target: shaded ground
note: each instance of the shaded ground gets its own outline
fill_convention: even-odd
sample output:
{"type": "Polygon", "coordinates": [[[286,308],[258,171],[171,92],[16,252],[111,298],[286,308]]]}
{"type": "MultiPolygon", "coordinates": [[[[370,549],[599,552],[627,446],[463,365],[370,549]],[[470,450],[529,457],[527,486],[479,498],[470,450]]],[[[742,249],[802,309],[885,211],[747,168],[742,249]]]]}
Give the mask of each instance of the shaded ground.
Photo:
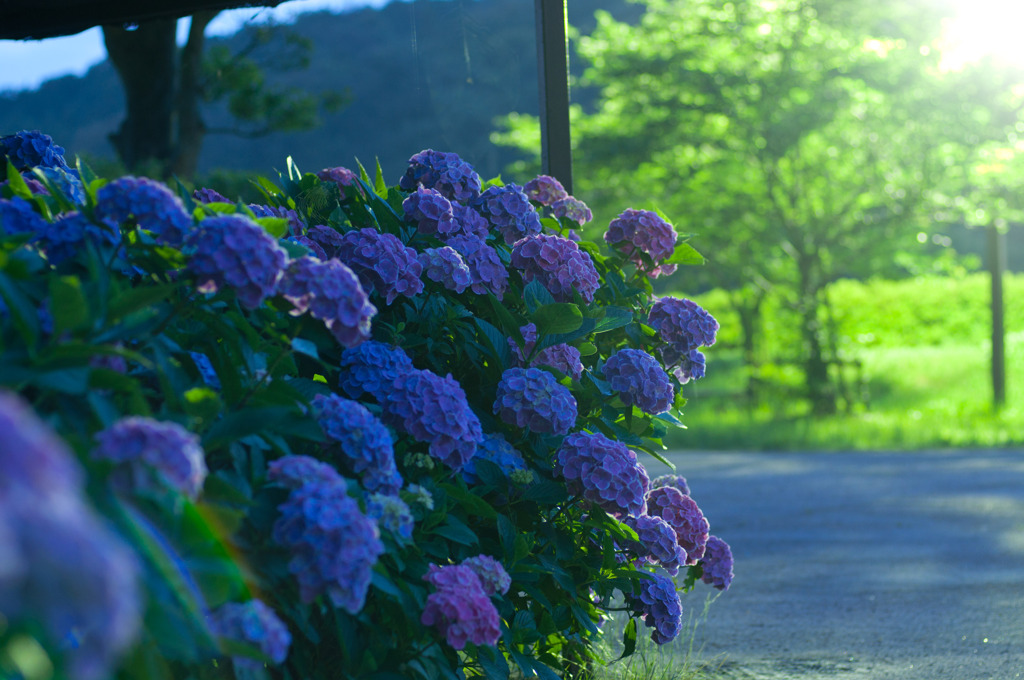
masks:
{"type": "MultiPolygon", "coordinates": [[[[716,600],[696,639],[704,658],[720,657],[724,678],[764,679],[869,678],[873,680],[971,680],[1024,678],[1024,451],[977,450],[928,453],[682,453],[671,456],[711,523],[713,533],[731,543],[736,560],[736,577],[731,589],[716,600]]],[[[699,590],[683,602],[699,607],[699,590]]],[[[647,465],[652,476],[665,471],[657,465],[647,465]]]]}

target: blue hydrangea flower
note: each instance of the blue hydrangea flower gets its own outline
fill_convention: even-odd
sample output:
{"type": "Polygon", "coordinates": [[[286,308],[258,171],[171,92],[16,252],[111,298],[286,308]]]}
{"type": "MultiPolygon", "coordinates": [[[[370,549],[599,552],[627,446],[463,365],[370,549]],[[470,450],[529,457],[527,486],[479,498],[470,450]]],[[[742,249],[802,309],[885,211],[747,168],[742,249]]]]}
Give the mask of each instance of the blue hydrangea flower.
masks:
{"type": "Polygon", "coordinates": [[[391,392],[385,396],[383,406],[391,421],[415,439],[429,444],[429,454],[456,470],[461,469],[474,455],[477,445],[483,436],[479,419],[469,406],[465,393],[459,384],[449,373],[445,378],[424,370],[413,370],[397,377],[393,383],[391,392]]]}
{"type": "Polygon", "coordinates": [[[24,494],[34,497],[74,497],[79,495],[84,486],[84,474],[68,445],[40,419],[25,400],[13,393],[0,389],[0,441],[4,442],[0,449],[0,506],[6,500],[24,494]]]}
{"type": "MultiPolygon", "coordinates": [[[[577,348],[563,343],[547,347],[536,354],[529,365],[535,367],[547,366],[568,375],[577,381],[581,378],[583,369],[580,352],[577,348]]],[[[521,349],[515,340],[509,337],[508,342],[515,364],[521,368],[526,364],[526,357],[533,352],[537,339],[537,333],[535,324],[531,323],[519,328],[524,340],[524,347],[521,349]]]]}
{"type": "Polygon", "coordinates": [[[612,440],[599,433],[577,432],[566,437],[557,453],[555,470],[564,478],[571,493],[578,494],[612,514],[619,515],[640,515],[646,513],[649,479],[645,470],[638,461],[635,453],[620,442],[612,440]]]}
{"type": "Polygon", "coordinates": [[[605,378],[627,406],[637,405],[644,413],[655,415],[668,411],[674,400],[674,391],[668,375],[661,366],[656,358],[644,351],[628,348],[617,351],[608,358],[603,368],[605,378]]]}
{"type": "Polygon", "coordinates": [[[452,204],[454,230],[450,233],[441,235],[444,240],[457,235],[461,235],[486,239],[490,233],[490,225],[487,220],[471,207],[456,203],[452,204]]]}
{"type": "Polygon", "coordinates": [[[652,640],[659,645],[669,642],[676,638],[682,630],[682,606],[672,578],[662,573],[654,573],[651,579],[640,579],[639,592],[629,598],[631,607],[638,613],[648,627],[652,628],[652,640]]]}
{"type": "Polygon", "coordinates": [[[189,355],[193,362],[203,382],[208,386],[219,392],[222,388],[221,382],[209,358],[205,354],[198,352],[190,351],[189,355]]]}
{"type": "Polygon", "coordinates": [[[54,143],[52,137],[37,130],[23,130],[11,135],[0,137],[0,158],[8,156],[15,168],[20,172],[37,167],[50,168],[58,168],[78,174],[68,166],[64,157],[65,149],[54,143]]]}
{"type": "Polygon", "coordinates": [[[501,434],[485,434],[482,440],[478,443],[475,455],[468,461],[461,471],[464,478],[469,484],[477,483],[479,479],[476,473],[476,462],[482,460],[487,460],[498,466],[506,476],[510,476],[517,470],[526,470],[527,466],[523,457],[501,434]]]}
{"type": "Polygon", "coordinates": [[[120,232],[108,224],[96,225],[78,211],[61,214],[52,224],[44,221],[37,230],[37,238],[45,252],[48,259],[53,265],[59,265],[73,258],[80,253],[86,242],[99,246],[116,246],[120,241],[120,232]]]}
{"type": "Polygon", "coordinates": [[[546,234],[535,234],[524,238],[515,243],[511,256],[511,264],[521,271],[525,282],[537,280],[551,293],[555,300],[562,302],[572,302],[574,289],[589,305],[600,284],[599,277],[589,254],[579,248],[573,241],[559,236],[546,234]]]}
{"type": "MultiPolygon", "coordinates": [[[[225,603],[211,613],[209,619],[210,629],[215,635],[255,647],[275,664],[281,664],[286,659],[291,642],[291,636],[286,626],[272,609],[260,600],[255,599],[242,603],[225,603]]],[[[232,656],[232,662],[236,669],[252,670],[263,669],[264,663],[256,659],[240,656],[232,656]]]]}
{"type": "Polygon", "coordinates": [[[715,342],[719,324],[711,315],[698,305],[690,300],[671,297],[663,297],[655,301],[648,315],[648,325],[658,331],[659,339],[666,344],[666,365],[675,365],[683,355],[701,346],[712,346],[715,342]]]}
{"type": "Polygon", "coordinates": [[[592,211],[584,202],[571,196],[569,196],[555,202],[552,206],[552,211],[555,217],[567,219],[572,221],[582,226],[593,219],[592,211]]]}
{"type": "Polygon", "coordinates": [[[197,202],[205,204],[212,203],[233,203],[233,201],[216,191],[208,188],[199,188],[194,190],[192,196],[197,202]]]}
{"type": "Polygon", "coordinates": [[[284,270],[277,291],[294,305],[296,314],[308,312],[315,318],[322,320],[337,340],[345,347],[354,347],[370,337],[371,321],[378,311],[370,302],[357,277],[351,269],[337,259],[322,261],[309,257],[302,257],[290,261],[284,270]]]}
{"type": "Polygon", "coordinates": [[[705,553],[701,561],[702,573],[702,581],[722,591],[728,590],[734,576],[733,572],[734,562],[733,556],[730,546],[723,540],[715,536],[709,536],[706,546],[705,553]]]}
{"type": "Polygon", "coordinates": [[[337,444],[341,454],[339,458],[342,465],[360,477],[364,487],[370,491],[391,494],[397,493],[402,485],[402,479],[395,464],[392,438],[386,427],[361,404],[332,394],[328,396],[318,395],[312,400],[318,423],[329,439],[337,444]]]}
{"type": "Polygon", "coordinates": [[[459,235],[447,240],[447,245],[452,247],[462,256],[469,267],[471,275],[471,290],[478,295],[494,294],[500,302],[507,287],[508,274],[496,250],[479,237],[463,235],[459,235]]]}
{"type": "Polygon", "coordinates": [[[376,523],[361,512],[356,501],[347,496],[345,482],[312,480],[291,491],[287,500],[279,506],[280,517],[273,526],[272,535],[274,541],[289,550],[291,557],[288,568],[298,581],[301,600],[307,603],[326,594],[334,605],[354,614],[362,610],[371,579],[373,567],[384,550],[376,523]]]}
{"type": "Polygon", "coordinates": [[[96,218],[115,227],[133,221],[138,227],[151,233],[158,243],[178,247],[192,228],[192,218],[186,211],[180,198],[164,185],[144,177],[127,176],[112,181],[98,190],[95,214],[96,218]]]}
{"type": "Polygon", "coordinates": [[[416,225],[418,232],[422,234],[438,234],[440,238],[453,233],[459,229],[459,225],[454,222],[454,215],[451,202],[436,190],[418,187],[402,203],[406,221],[416,225]]]}
{"type": "Polygon", "coordinates": [[[326,168],[316,173],[317,178],[325,182],[335,182],[340,188],[346,186],[358,186],[359,176],[354,172],[346,167],[338,167],[326,168]]]}
{"type": "Polygon", "coordinates": [[[480,178],[471,165],[463,161],[457,154],[441,152],[427,149],[412,156],[409,160],[409,166],[398,184],[403,191],[410,192],[419,186],[435,189],[450,200],[465,203],[474,199],[479,195],[482,185],[480,178]]]}
{"type": "Polygon", "coordinates": [[[678,544],[687,552],[687,565],[693,565],[703,557],[709,536],[709,523],[693,499],[671,486],[653,488],[647,496],[648,513],[653,516],[663,517],[676,531],[678,544]]]}
{"type": "Polygon", "coordinates": [[[469,205],[475,209],[502,235],[506,243],[510,245],[531,234],[538,234],[541,230],[540,218],[527,196],[517,184],[509,183],[502,187],[494,186],[490,187],[469,205]]]}
{"type": "Polygon", "coordinates": [[[380,403],[384,403],[391,392],[394,381],[401,376],[415,370],[411,360],[402,349],[373,340],[362,343],[356,347],[347,349],[342,353],[340,362],[341,370],[340,385],[344,392],[354,399],[358,399],[368,392],[380,403]]]}
{"type": "Polygon", "coordinates": [[[307,230],[305,236],[319,247],[326,254],[319,259],[325,260],[337,257],[340,249],[344,243],[343,235],[337,230],[332,227],[325,225],[314,225],[307,230]]]}
{"type": "Polygon", "coordinates": [[[430,280],[441,284],[445,289],[461,293],[472,283],[472,276],[469,267],[458,252],[450,246],[439,248],[428,248],[418,256],[426,277],[430,280]]]}
{"type": "Polygon", "coordinates": [[[300,455],[287,455],[268,464],[267,478],[270,482],[278,484],[292,490],[298,489],[307,483],[328,484],[344,484],[344,480],[332,466],[308,456],[300,455]]]}
{"type": "Polygon", "coordinates": [[[122,464],[128,475],[127,482],[130,489],[146,489],[151,485],[150,471],[155,470],[174,488],[194,500],[198,497],[208,472],[204,453],[197,436],[176,423],[157,421],[147,417],[131,416],[120,420],[96,435],[96,446],[92,452],[93,458],[122,464]]]}
{"type": "Polygon", "coordinates": [[[305,230],[305,226],[298,213],[294,210],[289,208],[255,204],[249,204],[248,207],[257,218],[268,217],[274,217],[288,219],[288,229],[292,235],[302,234],[305,230]]]}
{"type": "Polygon", "coordinates": [[[428,597],[421,619],[423,625],[436,627],[453,649],[462,650],[468,641],[478,645],[496,645],[500,637],[500,616],[484,589],[479,577],[471,567],[463,565],[446,565],[441,567],[431,564],[430,571],[423,578],[437,588],[428,597]]]}
{"type": "Polygon", "coordinates": [[[676,533],[670,524],[662,518],[645,515],[625,517],[624,522],[638,534],[639,542],[637,549],[638,554],[653,564],[659,564],[670,574],[674,576],[687,561],[687,554],[678,543],[676,533]]]}
{"type": "Polygon", "coordinates": [[[233,289],[240,303],[251,310],[259,307],[266,298],[274,295],[281,272],[287,260],[286,251],[258,224],[241,215],[224,215],[205,218],[185,241],[185,250],[188,256],[188,269],[195,275],[200,292],[215,292],[224,286],[233,289]]]}
{"type": "Polygon", "coordinates": [[[670,257],[674,252],[678,235],[674,228],[655,212],[645,210],[627,209],[611,222],[604,236],[605,241],[621,252],[641,271],[653,278],[663,274],[672,274],[676,269],[676,265],[659,265],[660,262],[670,257]]]}
{"type": "Polygon", "coordinates": [[[61,168],[40,168],[39,172],[43,174],[54,188],[64,197],[73,204],[80,206],[86,204],[86,194],[84,186],[78,177],[77,171],[61,168]]]}
{"type": "Polygon", "coordinates": [[[398,496],[377,493],[370,496],[367,501],[367,515],[377,521],[378,525],[395,535],[407,540],[411,539],[414,526],[414,520],[408,505],[398,496]]]}
{"type": "Polygon", "coordinates": [[[0,199],[0,233],[10,235],[23,233],[36,234],[46,228],[46,222],[34,209],[31,203],[15,195],[12,199],[0,199]]]}
{"type": "Polygon", "coordinates": [[[507,593],[511,584],[511,579],[503,565],[494,558],[484,553],[461,561],[461,565],[470,567],[476,573],[482,584],[484,591],[487,595],[503,595],[507,593]]]}
{"type": "Polygon", "coordinates": [[[310,256],[314,257],[319,260],[324,261],[330,259],[322,246],[305,235],[300,235],[296,236],[290,236],[285,238],[286,241],[299,244],[306,248],[309,252],[310,256]]]}
{"type": "Polygon", "coordinates": [[[336,256],[355,271],[367,290],[372,290],[385,298],[385,304],[390,305],[399,294],[411,298],[423,291],[423,283],[420,279],[422,268],[413,249],[406,247],[395,235],[377,232],[374,228],[366,228],[344,234],[336,256]]]}
{"type": "Polygon", "coordinates": [[[673,367],[672,372],[675,377],[679,380],[680,384],[685,384],[691,380],[696,380],[704,377],[706,369],[706,358],[704,354],[698,350],[692,349],[685,353],[677,359],[678,363],[673,367]]]}
{"type": "Polygon", "coordinates": [[[569,390],[558,382],[551,373],[535,368],[511,368],[504,371],[497,388],[493,410],[505,423],[539,433],[565,434],[574,426],[577,415],[577,403],[569,390]]]}
{"type": "Polygon", "coordinates": [[[668,473],[657,477],[651,480],[651,489],[668,486],[676,488],[684,495],[691,495],[686,478],[680,475],[668,473]]]}
{"type": "Polygon", "coordinates": [[[546,175],[540,175],[535,178],[527,182],[523,187],[523,191],[531,200],[546,206],[550,206],[557,201],[568,197],[568,194],[564,187],[556,178],[546,175]]]}

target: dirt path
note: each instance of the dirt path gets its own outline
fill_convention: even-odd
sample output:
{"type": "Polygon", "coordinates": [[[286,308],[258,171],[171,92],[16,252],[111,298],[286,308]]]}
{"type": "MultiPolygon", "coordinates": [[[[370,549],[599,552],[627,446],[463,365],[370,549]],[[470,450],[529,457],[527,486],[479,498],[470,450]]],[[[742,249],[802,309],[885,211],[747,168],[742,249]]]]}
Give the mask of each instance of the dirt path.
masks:
{"type": "MultiPolygon", "coordinates": [[[[736,558],[736,578],[729,591],[716,600],[696,640],[706,658],[723,655],[722,675],[727,678],[772,679],[971,680],[1024,678],[1024,450],[972,452],[774,454],[770,453],[680,453],[671,457],[690,484],[694,497],[711,520],[712,532],[730,542],[736,558]]],[[[683,601],[699,608],[699,591],[683,601]]],[[[652,476],[665,470],[648,464],[652,476]]]]}

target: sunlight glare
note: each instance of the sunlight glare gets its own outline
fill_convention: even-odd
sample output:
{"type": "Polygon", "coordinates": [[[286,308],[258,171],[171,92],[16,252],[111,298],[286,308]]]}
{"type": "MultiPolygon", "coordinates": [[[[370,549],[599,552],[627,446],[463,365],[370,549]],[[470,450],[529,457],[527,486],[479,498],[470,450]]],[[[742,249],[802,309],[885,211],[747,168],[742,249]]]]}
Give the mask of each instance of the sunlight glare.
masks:
{"type": "Polygon", "coordinates": [[[956,16],[946,21],[944,36],[943,64],[945,68],[956,70],[987,57],[992,57],[1000,61],[1024,68],[1024,39],[1021,34],[1024,23],[1024,3],[1019,0],[955,0],[954,5],[956,16]]]}

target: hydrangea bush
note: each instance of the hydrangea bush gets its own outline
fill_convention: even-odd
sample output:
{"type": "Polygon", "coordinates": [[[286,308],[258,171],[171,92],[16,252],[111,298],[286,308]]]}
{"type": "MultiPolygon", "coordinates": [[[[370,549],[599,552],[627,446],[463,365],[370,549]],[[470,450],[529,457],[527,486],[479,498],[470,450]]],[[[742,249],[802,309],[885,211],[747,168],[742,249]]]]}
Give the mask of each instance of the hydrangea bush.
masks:
{"type": "Polygon", "coordinates": [[[702,258],[659,217],[627,210],[602,247],[573,233],[591,214],[553,179],[541,176],[522,187],[482,179],[457,155],[428,150],[413,156],[398,185],[341,167],[303,174],[291,163],[278,179],[254,178],[266,196],[264,205],[235,204],[211,187],[173,189],[144,178],[98,179],[85,165],[67,166],[61,147],[39,132],[0,137],[5,162],[0,189],[0,611],[0,659],[22,659],[27,639],[63,675],[86,678],[234,677],[428,679],[576,676],[584,672],[607,611],[625,606],[633,617],[622,633],[630,653],[641,621],[662,644],[681,631],[682,595],[701,581],[724,591],[733,578],[731,550],[710,528],[681,476],[651,483],[642,461],[661,458],[662,437],[679,422],[683,384],[704,374],[702,347],[714,344],[717,321],[690,301],[653,296],[651,278],[702,258]]]}

